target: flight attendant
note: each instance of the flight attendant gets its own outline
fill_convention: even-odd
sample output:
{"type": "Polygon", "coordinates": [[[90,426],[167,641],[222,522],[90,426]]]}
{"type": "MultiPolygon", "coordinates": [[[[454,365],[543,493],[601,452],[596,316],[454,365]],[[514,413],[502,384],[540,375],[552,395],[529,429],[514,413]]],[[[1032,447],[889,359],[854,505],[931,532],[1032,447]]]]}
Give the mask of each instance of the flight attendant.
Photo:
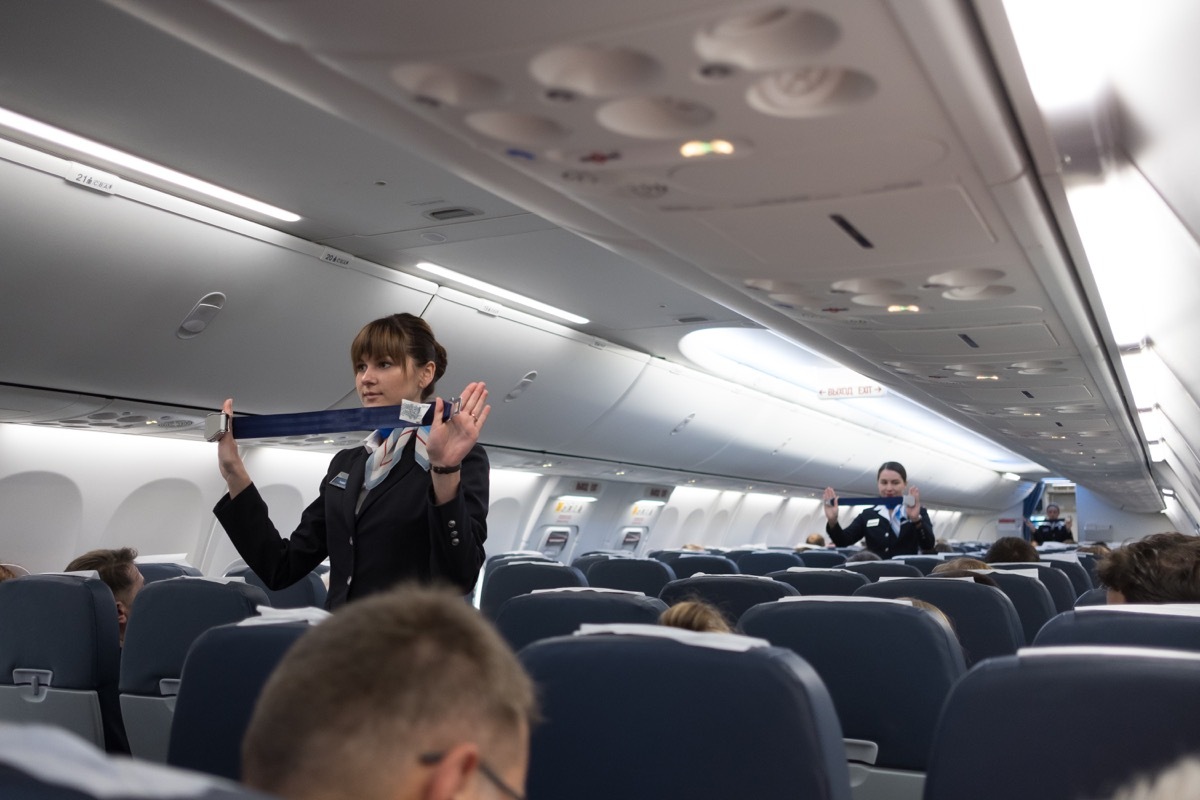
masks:
{"type": "MultiPolygon", "coordinates": [[[[462,392],[460,412],[443,422],[441,398],[434,399],[433,424],[427,429],[401,428],[373,432],[363,446],[340,451],[332,459],[316,500],[304,510],[298,528],[285,540],[269,519],[268,509],[242,461],[233,435],[227,432],[218,443],[219,468],[229,490],[213,510],[241,556],[270,589],[282,589],[300,580],[328,557],[330,562],[328,609],[388,588],[404,580],[450,583],[466,594],[473,588],[484,559],[489,488],[489,461],[477,439],[490,412],[484,383],[470,383],[462,392]]],[[[389,406],[429,400],[446,368],[447,354],[424,319],[403,312],[371,322],[360,331],[350,346],[357,393],[363,406],[389,406]]],[[[232,419],[233,400],[225,400],[223,411],[232,419]]]]}
{"type": "Polygon", "coordinates": [[[865,509],[844,530],[838,522],[838,496],[832,488],[827,487],[823,493],[825,515],[827,519],[826,532],[837,546],[845,547],[864,539],[865,548],[886,559],[894,555],[917,554],[922,550],[933,551],[935,540],[931,520],[921,504],[918,487],[908,487],[905,468],[897,462],[885,462],[877,472],[878,493],[882,497],[912,497],[912,505],[901,504],[892,509],[882,504],[865,509]]]}

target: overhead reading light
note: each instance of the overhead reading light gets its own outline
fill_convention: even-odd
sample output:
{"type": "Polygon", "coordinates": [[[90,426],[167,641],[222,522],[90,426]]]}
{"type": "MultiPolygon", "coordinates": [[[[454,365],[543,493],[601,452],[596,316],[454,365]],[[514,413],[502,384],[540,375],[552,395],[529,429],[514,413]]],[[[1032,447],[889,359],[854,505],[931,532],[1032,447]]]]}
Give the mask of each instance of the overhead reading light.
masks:
{"type": "Polygon", "coordinates": [[[299,215],[270,205],[91,140],[10,111],[0,108],[0,126],[27,134],[45,142],[65,147],[137,173],[173,184],[200,194],[287,222],[295,222],[301,219],[299,215]]]}
{"type": "Polygon", "coordinates": [[[891,305],[886,308],[889,313],[919,313],[919,307],[915,305],[891,305]]]}
{"type": "Polygon", "coordinates": [[[576,324],[586,324],[590,320],[508,290],[454,271],[430,262],[418,262],[415,267],[479,290],[511,301],[576,324]]]}
{"type": "Polygon", "coordinates": [[[708,141],[695,140],[687,142],[681,146],[680,151],[681,155],[687,158],[691,158],[712,155],[732,155],[735,149],[733,144],[726,140],[717,139],[708,141]]]}

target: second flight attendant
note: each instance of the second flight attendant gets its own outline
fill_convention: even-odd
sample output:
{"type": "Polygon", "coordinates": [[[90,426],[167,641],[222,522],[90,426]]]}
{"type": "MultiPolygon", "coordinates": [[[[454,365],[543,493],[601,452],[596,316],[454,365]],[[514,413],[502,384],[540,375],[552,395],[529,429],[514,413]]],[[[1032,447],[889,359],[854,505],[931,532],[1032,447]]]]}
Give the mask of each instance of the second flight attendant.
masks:
{"type": "Polygon", "coordinates": [[[864,539],[865,548],[886,559],[896,555],[917,554],[923,550],[933,551],[935,540],[931,520],[921,504],[918,487],[908,487],[906,471],[898,462],[885,462],[877,472],[878,491],[881,497],[895,497],[912,496],[913,505],[901,504],[892,509],[882,504],[865,509],[844,530],[838,522],[838,498],[833,488],[826,488],[823,494],[827,533],[836,546],[845,547],[864,539]]]}

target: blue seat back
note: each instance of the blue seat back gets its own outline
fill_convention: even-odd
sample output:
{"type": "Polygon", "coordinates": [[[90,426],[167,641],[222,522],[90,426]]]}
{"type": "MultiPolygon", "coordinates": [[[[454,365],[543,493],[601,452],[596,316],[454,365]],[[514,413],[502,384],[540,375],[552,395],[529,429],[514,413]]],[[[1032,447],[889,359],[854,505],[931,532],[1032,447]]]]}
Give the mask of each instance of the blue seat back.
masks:
{"type": "MultiPolygon", "coordinates": [[[[801,797],[813,800],[849,800],[849,781],[840,727],[829,695],[814,671],[791,651],[767,646],[738,651],[686,644],[680,641],[646,636],[603,635],[567,637],[536,642],[518,654],[538,687],[545,721],[533,729],[527,796],[534,798],[572,797],[576,800],[659,800],[666,798],[721,800],[738,797],[801,797]],[[606,742],[619,748],[619,766],[610,747],[597,745],[606,742]]],[[[743,637],[656,628],[651,629],[684,635],[689,640],[745,641],[743,637]]]]}
{"type": "Polygon", "coordinates": [[[845,737],[875,742],[879,747],[876,766],[917,771],[925,769],[938,715],[949,690],[967,669],[956,635],[932,614],[904,602],[820,598],[759,605],[744,613],[738,625],[743,632],[796,652],[815,669],[831,694],[845,737]]]}
{"type": "Polygon", "coordinates": [[[993,659],[972,669],[951,691],[935,736],[924,795],[925,800],[1010,800],[1014,798],[1110,798],[1115,790],[1137,775],[1154,772],[1185,754],[1200,751],[1200,655],[1144,649],[1079,647],[1075,648],[1031,648],[1015,656],[993,659]]]}
{"type": "Polygon", "coordinates": [[[194,642],[185,660],[170,738],[167,762],[172,765],[236,780],[241,778],[241,744],[255,705],[265,683],[286,652],[311,626],[303,621],[258,625],[222,625],[205,631],[194,642]]]}
{"type": "Polygon", "coordinates": [[[1076,601],[1075,606],[1077,608],[1084,606],[1099,606],[1107,604],[1107,589],[1104,587],[1098,587],[1082,594],[1076,601]]]}
{"type": "Polygon", "coordinates": [[[798,591],[790,585],[760,576],[734,575],[699,575],[688,578],[682,578],[671,582],[663,589],[659,596],[668,606],[688,600],[701,600],[717,607],[732,625],[750,608],[757,604],[773,602],[781,597],[798,596],[798,591]]]}
{"type": "Polygon", "coordinates": [[[248,583],[219,581],[190,577],[178,577],[158,581],[144,587],[136,597],[127,626],[120,670],[121,707],[132,755],[146,760],[165,762],[175,699],[187,652],[197,637],[210,628],[255,616],[259,605],[268,605],[266,591],[248,583]]]}
{"type": "Polygon", "coordinates": [[[922,575],[929,575],[933,569],[945,563],[943,559],[934,556],[920,555],[908,556],[896,557],[892,560],[917,568],[922,575]]]}
{"type": "Polygon", "coordinates": [[[1076,598],[1084,593],[1094,588],[1099,584],[1094,584],[1087,570],[1080,562],[1055,559],[1044,559],[1044,563],[1065,573],[1070,581],[1076,598]]]}
{"type": "Polygon", "coordinates": [[[269,605],[275,608],[300,608],[311,607],[324,608],[327,595],[327,590],[320,574],[315,569],[290,586],[279,590],[270,590],[252,569],[245,567],[227,573],[229,577],[242,577],[248,584],[263,590],[269,605]]]}
{"type": "Polygon", "coordinates": [[[591,567],[598,563],[613,559],[614,555],[594,553],[582,556],[573,560],[570,566],[580,570],[586,577],[591,567]]]}
{"type": "Polygon", "coordinates": [[[802,595],[851,595],[860,587],[870,583],[870,579],[860,573],[836,568],[825,569],[809,568],[795,571],[784,571],[771,573],[768,577],[789,584],[802,595]]]}
{"type": "Polygon", "coordinates": [[[1101,585],[1098,574],[1098,558],[1094,554],[1088,553],[1076,553],[1078,559],[1080,564],[1087,572],[1093,586],[1099,588],[1101,585]]]}
{"type": "Polygon", "coordinates": [[[746,554],[737,561],[738,569],[745,574],[764,576],[770,573],[788,569],[790,567],[803,566],[803,563],[798,556],[791,552],[775,551],[755,551],[746,554]]]}
{"type": "Polygon", "coordinates": [[[581,570],[552,561],[506,562],[497,567],[483,587],[479,609],[490,619],[494,620],[504,602],[513,597],[540,589],[587,586],[587,580],[581,570]]]}
{"type": "Polygon", "coordinates": [[[551,590],[512,597],[502,605],[494,624],[515,651],[535,641],[572,634],[583,624],[609,624],[616,623],[655,624],[667,605],[659,598],[610,590],[556,591],[551,590]]]}
{"type": "Polygon", "coordinates": [[[839,567],[845,563],[847,555],[839,551],[829,550],[805,550],[797,553],[804,566],[818,568],[830,568],[839,567]]]}
{"type": "Polygon", "coordinates": [[[1200,606],[1192,604],[1126,605],[1082,607],[1056,616],[1040,631],[1033,644],[1037,646],[1080,645],[1113,645],[1176,649],[1200,653],[1200,606]]]}
{"type": "Polygon", "coordinates": [[[703,573],[712,575],[735,574],[741,573],[738,567],[732,560],[722,556],[700,554],[696,555],[685,555],[672,561],[671,565],[678,578],[689,577],[698,573],[703,573]]]}
{"type": "Polygon", "coordinates": [[[988,566],[997,569],[1037,569],[1041,580],[1050,593],[1057,612],[1070,611],[1074,606],[1077,595],[1066,573],[1044,562],[1009,562],[1007,563],[993,563],[988,566]]]}
{"type": "Polygon", "coordinates": [[[933,604],[949,617],[961,644],[966,662],[969,667],[987,658],[1015,653],[1022,643],[1024,636],[1019,617],[1012,603],[1005,594],[996,588],[977,583],[928,577],[872,583],[857,590],[854,595],[889,598],[912,597],[933,604]]]}
{"type": "Polygon", "coordinates": [[[1057,612],[1049,591],[1040,580],[1012,573],[1006,570],[994,570],[989,575],[997,584],[999,589],[1007,595],[1014,605],[1022,625],[1024,644],[1031,644],[1039,631],[1057,612]]]}
{"type": "Polygon", "coordinates": [[[201,577],[202,573],[199,569],[190,565],[168,562],[152,562],[150,563],[139,563],[135,565],[141,573],[146,584],[170,578],[187,576],[194,577],[201,577]]]}
{"type": "Polygon", "coordinates": [[[657,597],[667,583],[677,578],[674,570],[667,564],[657,559],[648,558],[644,559],[614,559],[593,565],[587,576],[589,585],[598,587],[640,592],[648,596],[657,597]]]}
{"type": "Polygon", "coordinates": [[[98,579],[71,575],[28,575],[0,582],[0,719],[16,722],[40,722],[64,727],[110,752],[129,752],[118,697],[120,650],[116,603],[109,587],[98,579]]]}
{"type": "Polygon", "coordinates": [[[845,563],[841,568],[857,572],[866,576],[870,581],[875,582],[881,577],[912,578],[922,577],[923,573],[915,567],[899,561],[882,560],[845,563]]]}

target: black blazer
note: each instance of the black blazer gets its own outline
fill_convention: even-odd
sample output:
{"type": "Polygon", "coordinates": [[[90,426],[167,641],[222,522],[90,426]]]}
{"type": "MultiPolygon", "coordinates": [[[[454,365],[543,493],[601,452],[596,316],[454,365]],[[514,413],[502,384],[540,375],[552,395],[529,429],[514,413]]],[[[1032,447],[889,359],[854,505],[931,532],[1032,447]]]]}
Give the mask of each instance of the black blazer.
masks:
{"type": "Polygon", "coordinates": [[[1061,519],[1043,521],[1036,529],[1032,537],[1036,544],[1040,545],[1048,542],[1066,542],[1073,541],[1072,534],[1066,527],[1066,521],[1061,519]]]}
{"type": "Polygon", "coordinates": [[[836,520],[826,525],[826,531],[836,546],[847,547],[865,538],[865,547],[886,559],[895,555],[918,554],[921,549],[933,550],[935,543],[932,523],[923,505],[920,513],[921,523],[914,523],[905,518],[901,525],[898,537],[893,531],[890,521],[873,507],[862,511],[844,530],[836,520]]]}
{"type": "Polygon", "coordinates": [[[434,504],[430,475],[416,464],[413,454],[414,442],[410,440],[398,462],[382,483],[368,493],[357,516],[354,510],[364,481],[368,452],[362,447],[341,451],[333,457],[317,498],[303,513],[298,527],[287,540],[281,537],[269,518],[267,506],[253,484],[232,500],[226,493],[213,510],[241,556],[270,589],[282,589],[298,581],[326,558],[330,558],[330,577],[326,608],[333,609],[348,601],[389,588],[401,581],[449,582],[465,594],[473,588],[483,561],[489,493],[489,463],[485,450],[477,444],[463,461],[458,495],[441,507],[434,504]]]}

